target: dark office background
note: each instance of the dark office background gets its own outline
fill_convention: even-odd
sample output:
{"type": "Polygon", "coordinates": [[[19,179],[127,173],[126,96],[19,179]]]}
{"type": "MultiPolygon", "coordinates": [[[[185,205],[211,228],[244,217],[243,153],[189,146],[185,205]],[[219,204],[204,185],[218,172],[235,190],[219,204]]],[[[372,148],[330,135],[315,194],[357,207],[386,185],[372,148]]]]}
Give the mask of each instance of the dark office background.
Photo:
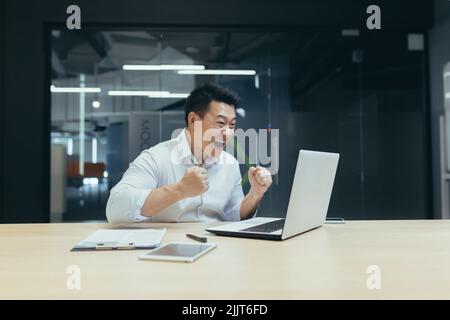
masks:
{"type": "MultiPolygon", "coordinates": [[[[441,218],[437,182],[435,144],[435,115],[442,111],[438,107],[441,82],[430,84],[430,65],[438,65],[445,57],[429,62],[435,47],[449,40],[433,31],[448,17],[439,8],[444,4],[428,1],[377,1],[382,10],[382,31],[369,31],[365,28],[367,1],[166,1],[27,1],[5,0],[0,2],[0,139],[0,209],[0,222],[48,222],[50,218],[50,157],[51,97],[48,89],[53,77],[50,63],[51,31],[65,27],[67,5],[76,4],[81,8],[82,30],[157,30],[203,32],[248,32],[285,35],[286,39],[277,43],[279,47],[270,47],[272,63],[281,73],[275,74],[270,89],[275,97],[289,96],[291,103],[274,100],[272,104],[272,126],[282,128],[289,137],[296,137],[294,146],[281,145],[280,155],[292,158],[298,148],[340,152],[342,156],[330,208],[331,213],[353,219],[441,218]],[[424,50],[412,51],[407,50],[407,34],[424,34],[424,50]],[[358,29],[362,32],[358,38],[342,38],[342,29],[358,29]],[[289,78],[285,78],[282,71],[287,60],[292,70],[299,69],[289,78]],[[307,52],[298,52],[288,44],[289,39],[297,39],[299,49],[307,52]],[[301,77],[305,65],[312,65],[308,77],[301,77]],[[429,31],[433,37],[430,43],[429,31]],[[288,51],[292,56],[284,56],[288,51]]],[[[284,195],[274,189],[265,205],[270,213],[280,211],[279,199],[284,195]]],[[[281,170],[279,180],[288,181],[292,168],[290,164],[281,170]]],[[[243,127],[252,125],[242,120],[243,127]]]]}

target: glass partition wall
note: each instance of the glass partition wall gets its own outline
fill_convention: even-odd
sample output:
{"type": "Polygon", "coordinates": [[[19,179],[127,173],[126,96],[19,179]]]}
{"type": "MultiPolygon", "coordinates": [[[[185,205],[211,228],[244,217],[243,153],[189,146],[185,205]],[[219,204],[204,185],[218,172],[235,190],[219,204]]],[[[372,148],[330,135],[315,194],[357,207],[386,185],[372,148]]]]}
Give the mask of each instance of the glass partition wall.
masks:
{"type": "MultiPolygon", "coordinates": [[[[350,219],[375,219],[426,218],[429,212],[427,135],[426,118],[428,108],[425,96],[424,75],[426,71],[423,36],[399,31],[368,33],[352,30],[309,28],[274,32],[223,30],[207,31],[153,30],[108,30],[86,29],[78,31],[53,30],[51,38],[51,64],[52,86],[49,90],[51,95],[51,195],[52,221],[81,221],[104,220],[106,203],[109,191],[119,180],[131,161],[143,150],[170,138],[175,130],[184,127],[184,99],[195,87],[208,82],[215,82],[235,90],[241,96],[237,124],[238,129],[278,129],[279,161],[273,186],[264,199],[260,211],[261,215],[279,217],[285,214],[299,149],[339,152],[341,156],[328,215],[350,219]]],[[[247,161],[241,165],[244,191],[248,190],[247,167],[260,160],[249,157],[251,145],[242,146],[241,155],[247,161]]]]}

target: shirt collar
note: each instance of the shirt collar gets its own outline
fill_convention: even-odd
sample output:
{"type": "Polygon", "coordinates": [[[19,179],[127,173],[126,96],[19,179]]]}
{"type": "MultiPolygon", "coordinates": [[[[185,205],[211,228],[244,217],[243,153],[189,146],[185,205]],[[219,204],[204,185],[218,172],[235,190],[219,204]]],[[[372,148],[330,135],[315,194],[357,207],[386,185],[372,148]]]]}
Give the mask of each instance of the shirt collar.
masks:
{"type": "MultiPolygon", "coordinates": [[[[177,147],[179,159],[180,163],[186,164],[197,165],[199,164],[197,160],[193,155],[190,147],[189,142],[186,136],[186,128],[176,137],[177,143],[177,147]]],[[[219,161],[219,158],[210,157],[206,157],[204,167],[207,168],[213,165],[219,161]]],[[[220,158],[223,155],[221,154],[220,158]]],[[[226,151],[221,151],[224,152],[226,151]]]]}

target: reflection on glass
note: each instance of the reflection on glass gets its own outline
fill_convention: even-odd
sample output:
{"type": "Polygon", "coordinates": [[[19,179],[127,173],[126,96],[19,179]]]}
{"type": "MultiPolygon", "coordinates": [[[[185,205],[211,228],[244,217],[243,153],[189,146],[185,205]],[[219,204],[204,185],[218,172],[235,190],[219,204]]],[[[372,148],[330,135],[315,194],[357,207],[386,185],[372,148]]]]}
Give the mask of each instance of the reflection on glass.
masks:
{"type": "MultiPolygon", "coordinates": [[[[316,28],[289,32],[181,31],[136,30],[132,31],[104,31],[84,29],[76,32],[63,30],[52,32],[52,59],[51,120],[52,166],[51,195],[52,221],[104,220],[106,203],[109,191],[119,180],[131,161],[143,150],[170,138],[175,130],[184,127],[184,99],[196,87],[207,82],[217,82],[240,93],[242,104],[237,111],[237,128],[280,129],[280,170],[274,178],[274,185],[259,209],[266,216],[284,216],[299,148],[341,153],[341,159],[328,215],[348,218],[380,218],[381,211],[394,218],[424,216],[426,209],[426,174],[424,153],[428,142],[423,139],[425,126],[420,120],[425,111],[423,80],[423,51],[410,51],[406,43],[407,34],[402,32],[355,33],[350,35],[337,29],[316,28]]],[[[249,188],[246,181],[248,165],[241,165],[245,191],[249,188]]],[[[249,159],[249,146],[241,146],[239,152],[249,159]]]]}

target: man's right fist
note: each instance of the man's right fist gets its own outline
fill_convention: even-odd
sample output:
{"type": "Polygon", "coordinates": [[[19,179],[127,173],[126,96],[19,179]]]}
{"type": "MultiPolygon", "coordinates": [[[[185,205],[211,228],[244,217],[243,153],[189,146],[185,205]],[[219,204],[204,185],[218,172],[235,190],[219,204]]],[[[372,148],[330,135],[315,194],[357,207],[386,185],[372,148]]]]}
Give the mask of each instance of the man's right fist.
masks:
{"type": "Polygon", "coordinates": [[[183,177],[180,182],[180,188],[183,199],[184,198],[197,196],[207,191],[209,187],[207,172],[205,168],[200,167],[192,167],[187,169],[183,177]]]}

